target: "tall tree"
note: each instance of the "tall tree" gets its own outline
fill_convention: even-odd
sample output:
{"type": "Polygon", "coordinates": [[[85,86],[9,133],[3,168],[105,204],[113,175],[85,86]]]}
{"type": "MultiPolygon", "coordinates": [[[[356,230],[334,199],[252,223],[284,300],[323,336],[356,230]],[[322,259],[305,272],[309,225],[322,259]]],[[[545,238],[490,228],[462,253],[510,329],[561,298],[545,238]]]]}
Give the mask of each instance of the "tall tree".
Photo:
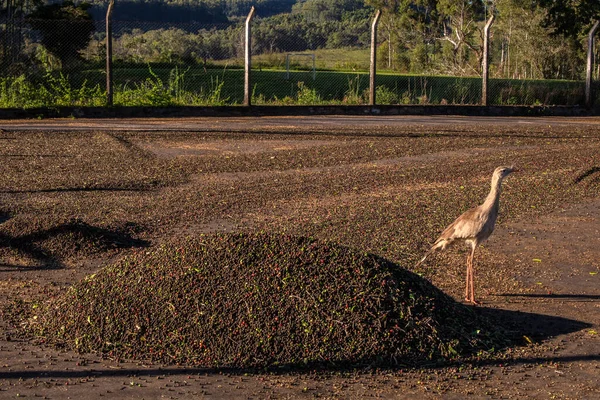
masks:
{"type": "Polygon", "coordinates": [[[386,30],[387,42],[390,62],[394,51],[404,55],[408,58],[411,72],[421,72],[430,71],[434,68],[432,58],[439,52],[441,47],[449,48],[448,55],[441,61],[449,65],[444,72],[449,73],[470,74],[474,71],[478,73],[482,54],[482,22],[485,18],[484,12],[485,8],[481,1],[463,0],[366,0],[366,4],[382,9],[384,13],[382,21],[386,30]],[[471,53],[475,54],[474,58],[471,53]]]}
{"type": "Polygon", "coordinates": [[[23,32],[24,30],[23,17],[32,6],[31,1],[27,0],[5,0],[0,3],[0,17],[4,29],[0,29],[0,63],[2,67],[0,74],[22,73],[22,64],[24,43],[23,32]]]}
{"type": "Polygon", "coordinates": [[[546,26],[553,28],[554,33],[562,33],[572,37],[576,36],[589,28],[596,20],[600,19],[600,1],[596,0],[538,0],[539,5],[547,10],[546,26]]]}
{"type": "Polygon", "coordinates": [[[90,6],[87,2],[76,5],[71,1],[65,1],[61,4],[39,5],[34,12],[30,13],[27,19],[32,28],[38,31],[41,35],[41,42],[48,51],[60,59],[64,67],[80,59],[79,52],[87,46],[95,29],[94,23],[88,11],[90,6]]]}
{"type": "Polygon", "coordinates": [[[498,65],[496,71],[497,76],[512,78],[527,78],[580,79],[584,64],[583,59],[583,49],[581,40],[586,30],[584,26],[573,19],[571,24],[567,27],[562,20],[569,13],[571,19],[575,17],[573,6],[575,2],[568,3],[557,1],[548,2],[542,1],[518,0],[495,0],[495,5],[499,16],[494,29],[494,46],[498,55],[498,65]],[[562,14],[557,14],[559,9],[563,10],[562,14]],[[560,22],[557,26],[553,21],[560,22]]]}
{"type": "Polygon", "coordinates": [[[438,38],[440,34],[439,15],[437,8],[437,0],[403,0],[398,10],[399,14],[398,19],[398,35],[400,42],[401,50],[409,60],[409,67],[411,72],[419,73],[431,70],[431,66],[432,58],[439,48],[438,38]]]}
{"type": "Polygon", "coordinates": [[[483,2],[467,0],[438,0],[437,5],[437,9],[439,13],[443,31],[443,35],[441,39],[451,44],[452,54],[452,64],[455,70],[454,73],[468,73],[467,68],[479,74],[483,55],[483,38],[482,23],[485,19],[483,2]],[[469,57],[471,52],[474,53],[476,63],[473,62],[469,63],[471,57],[469,57]]]}
{"type": "Polygon", "coordinates": [[[365,4],[374,8],[382,11],[382,16],[378,26],[382,26],[385,31],[384,37],[386,38],[385,48],[387,49],[386,53],[381,55],[385,56],[380,58],[380,60],[387,63],[387,68],[391,69],[395,67],[394,62],[394,52],[398,44],[395,39],[396,39],[398,19],[397,17],[399,14],[401,4],[403,0],[365,0],[365,4]]]}

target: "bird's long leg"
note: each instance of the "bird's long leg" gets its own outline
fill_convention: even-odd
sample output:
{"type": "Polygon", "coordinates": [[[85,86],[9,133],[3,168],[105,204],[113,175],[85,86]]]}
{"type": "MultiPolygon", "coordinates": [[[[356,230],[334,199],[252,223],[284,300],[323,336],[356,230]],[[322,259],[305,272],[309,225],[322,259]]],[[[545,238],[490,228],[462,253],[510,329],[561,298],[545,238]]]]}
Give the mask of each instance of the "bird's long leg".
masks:
{"type": "Polygon", "coordinates": [[[474,304],[476,304],[476,302],[474,294],[474,274],[473,257],[471,257],[470,279],[470,302],[474,304]]]}
{"type": "Polygon", "coordinates": [[[474,304],[478,304],[479,303],[475,300],[474,291],[474,267],[473,262],[476,245],[473,245],[473,247],[471,253],[469,257],[470,261],[469,263],[470,267],[469,269],[470,277],[470,297],[469,301],[474,304]]]}
{"type": "Polygon", "coordinates": [[[470,262],[470,256],[467,256],[467,260],[466,277],[465,299],[466,301],[470,301],[469,297],[470,287],[470,271],[471,267],[470,262]]]}

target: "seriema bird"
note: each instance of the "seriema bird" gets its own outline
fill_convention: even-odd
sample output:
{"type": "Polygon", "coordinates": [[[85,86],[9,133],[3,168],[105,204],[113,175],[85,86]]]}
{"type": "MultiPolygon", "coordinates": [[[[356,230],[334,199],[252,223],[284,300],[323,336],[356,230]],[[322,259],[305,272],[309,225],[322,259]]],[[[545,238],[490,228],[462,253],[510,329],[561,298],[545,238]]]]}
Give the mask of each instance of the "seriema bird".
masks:
{"type": "Polygon", "coordinates": [[[471,250],[468,256],[467,261],[465,300],[474,304],[478,304],[474,295],[474,273],[473,260],[475,251],[477,246],[489,238],[494,229],[499,210],[499,201],[503,179],[511,173],[518,171],[514,166],[508,167],[505,166],[496,168],[493,174],[491,182],[491,189],[483,204],[468,210],[461,215],[443,231],[439,237],[419,262],[417,266],[424,262],[429,255],[438,250],[444,250],[456,241],[462,241],[471,246],[471,250]]]}

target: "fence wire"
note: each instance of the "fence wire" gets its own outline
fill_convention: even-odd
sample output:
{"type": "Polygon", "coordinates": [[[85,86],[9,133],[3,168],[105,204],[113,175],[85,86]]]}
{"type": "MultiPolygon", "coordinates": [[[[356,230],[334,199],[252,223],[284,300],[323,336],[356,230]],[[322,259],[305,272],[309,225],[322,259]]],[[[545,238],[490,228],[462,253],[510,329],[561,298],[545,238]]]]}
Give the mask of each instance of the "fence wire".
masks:
{"type": "MultiPolygon", "coordinates": [[[[114,105],[242,105],[244,98],[244,21],[220,24],[180,23],[165,23],[120,20],[115,15],[112,23],[114,105]]],[[[0,20],[0,107],[32,107],[65,105],[100,106],[106,102],[106,28],[104,20],[44,20],[4,15],[0,20]]],[[[276,24],[262,24],[259,18],[252,23],[252,61],[251,80],[252,104],[271,104],[276,105],[367,104],[369,99],[370,23],[360,23],[350,32],[323,32],[309,28],[297,29],[296,35],[279,30],[276,24]]],[[[377,104],[482,104],[481,77],[475,52],[458,63],[456,57],[467,57],[466,53],[442,53],[437,42],[424,42],[422,65],[409,65],[401,43],[415,41],[417,37],[393,37],[383,29],[379,34],[376,86],[377,104]],[[409,68],[421,72],[410,74],[397,72],[409,68]]],[[[525,51],[513,37],[510,50],[501,20],[493,36],[488,99],[489,105],[584,105],[585,85],[584,79],[564,79],[560,72],[565,54],[558,53],[554,65],[535,65],[533,54],[530,61],[517,63],[517,57],[524,57],[525,51]]],[[[595,104],[600,103],[599,71],[595,69],[594,94],[595,104]]]]}

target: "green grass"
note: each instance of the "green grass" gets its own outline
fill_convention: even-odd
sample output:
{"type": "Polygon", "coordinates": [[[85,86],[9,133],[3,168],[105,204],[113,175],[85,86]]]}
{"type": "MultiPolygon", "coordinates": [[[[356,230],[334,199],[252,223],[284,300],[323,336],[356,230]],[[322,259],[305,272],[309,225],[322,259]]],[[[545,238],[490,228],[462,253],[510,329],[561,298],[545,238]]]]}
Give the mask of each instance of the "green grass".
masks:
{"type": "MultiPolygon", "coordinates": [[[[200,66],[176,67],[169,65],[128,65],[114,68],[114,104],[127,106],[146,105],[162,106],[173,105],[213,105],[242,104],[244,93],[244,70],[234,68],[204,68],[200,66]]],[[[251,71],[251,88],[253,95],[253,104],[272,104],[277,105],[366,104],[368,100],[369,77],[367,72],[318,70],[315,77],[311,70],[294,70],[289,73],[284,69],[265,69],[259,67],[251,71]]],[[[105,104],[105,72],[101,67],[62,74],[48,74],[38,77],[3,78],[0,82],[0,107],[27,108],[45,106],[96,106],[105,104]]],[[[481,79],[477,77],[460,77],[405,75],[384,72],[377,75],[377,104],[480,104],[481,94],[481,79]]],[[[489,104],[504,105],[570,105],[583,104],[584,92],[583,82],[550,80],[522,80],[490,79],[489,104]]]]}
{"type": "MultiPolygon", "coordinates": [[[[585,91],[584,82],[578,81],[550,80],[521,80],[499,79],[492,79],[489,84],[490,100],[495,104],[516,105],[520,104],[535,105],[581,105],[585,104],[585,91]]],[[[600,97],[596,100],[599,101],[600,97]]]]}
{"type": "MultiPolygon", "coordinates": [[[[352,72],[359,71],[368,71],[370,64],[370,49],[344,48],[342,49],[322,49],[311,51],[296,52],[293,54],[298,54],[315,55],[315,65],[317,70],[325,70],[348,71],[352,72]]],[[[256,68],[260,69],[264,68],[269,69],[286,69],[286,53],[272,53],[257,55],[252,57],[253,64],[256,68]]],[[[290,57],[290,64],[300,69],[312,68],[312,59],[308,57],[290,57]]],[[[243,66],[243,60],[238,60],[237,65],[243,66]]]]}

